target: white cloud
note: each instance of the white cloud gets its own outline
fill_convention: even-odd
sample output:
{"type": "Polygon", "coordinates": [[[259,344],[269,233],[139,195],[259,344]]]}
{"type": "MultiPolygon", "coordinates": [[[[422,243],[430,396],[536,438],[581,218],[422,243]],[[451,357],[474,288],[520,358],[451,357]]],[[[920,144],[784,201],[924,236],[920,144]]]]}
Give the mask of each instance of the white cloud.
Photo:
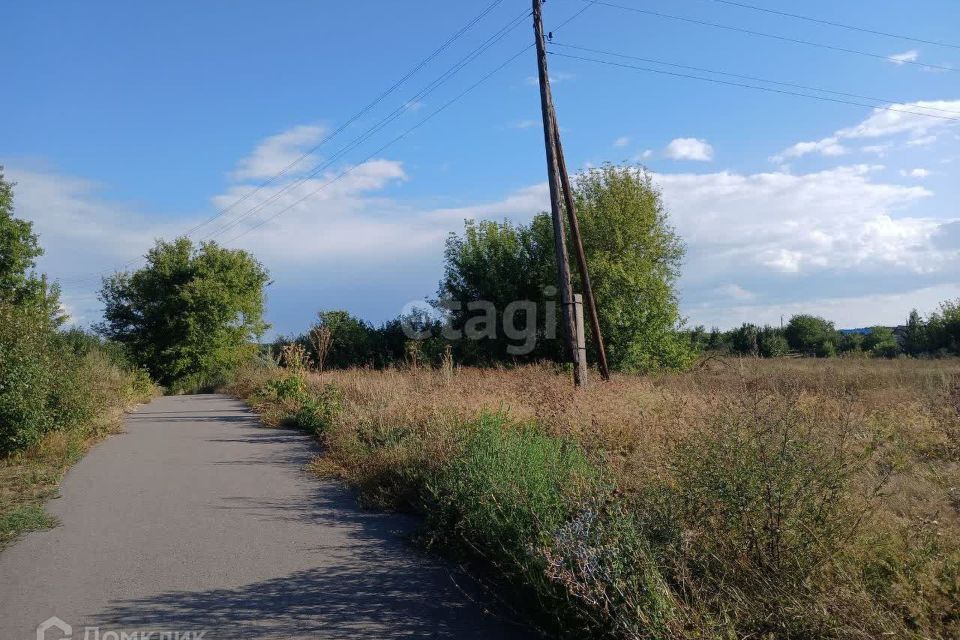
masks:
{"type": "MultiPolygon", "coordinates": [[[[262,179],[271,177],[282,171],[301,157],[305,150],[319,142],[326,133],[326,129],[318,125],[301,125],[267,138],[258,145],[250,155],[239,161],[232,175],[234,180],[262,179]]],[[[311,158],[305,158],[289,172],[302,171],[311,166],[311,158]]]]}
{"type": "Polygon", "coordinates": [[[926,136],[915,138],[907,141],[906,144],[909,146],[928,146],[936,142],[937,137],[933,135],[926,136]]]}
{"type": "Polygon", "coordinates": [[[677,160],[708,161],[713,160],[713,147],[705,140],[693,138],[676,138],[667,145],[665,152],[669,158],[677,160]]]}
{"type": "Polygon", "coordinates": [[[621,136],[614,140],[613,145],[615,147],[620,148],[628,146],[630,142],[630,138],[626,136],[621,136]]]}
{"type": "Polygon", "coordinates": [[[935,100],[893,104],[884,109],[874,109],[871,115],[858,125],[840,130],[836,135],[842,138],[852,139],[875,138],[891,136],[906,133],[914,139],[932,135],[939,131],[956,126],[960,120],[953,118],[943,111],[952,111],[960,114],[960,100],[935,100]]]}
{"type": "Polygon", "coordinates": [[[818,141],[804,142],[799,142],[788,148],[779,154],[771,157],[770,160],[775,163],[780,164],[786,159],[797,158],[813,153],[828,157],[840,156],[845,154],[849,151],[840,144],[837,136],[831,136],[818,141]]]}
{"type": "Polygon", "coordinates": [[[526,129],[535,127],[541,125],[542,121],[533,119],[527,119],[513,122],[508,125],[510,128],[519,129],[526,129]]]}
{"type": "Polygon", "coordinates": [[[915,168],[911,170],[901,170],[900,173],[901,176],[922,179],[927,177],[930,175],[930,171],[926,169],[922,168],[915,168]]]}
{"type": "Polygon", "coordinates": [[[719,287],[718,291],[722,296],[741,301],[752,300],[757,296],[754,293],[734,283],[730,283],[719,287]]]}
{"type": "Polygon", "coordinates": [[[943,256],[931,248],[931,238],[943,220],[898,216],[897,210],[933,195],[923,187],[877,183],[872,180],[873,167],[859,165],[800,175],[783,173],[739,174],[727,172],[707,174],[657,174],[656,181],[661,185],[673,222],[691,248],[691,262],[684,276],[695,281],[746,282],[761,270],[767,274],[811,274],[853,269],[872,271],[894,270],[925,273],[943,268],[943,256]]]}
{"type": "Polygon", "coordinates": [[[916,50],[910,50],[905,52],[888,56],[888,59],[895,64],[902,65],[908,62],[916,62],[919,58],[919,52],[916,50]]]}
{"type": "MultiPolygon", "coordinates": [[[[843,140],[852,140],[886,138],[906,134],[908,138],[906,144],[912,146],[921,146],[933,144],[939,134],[960,124],[960,100],[936,100],[897,104],[892,104],[884,109],[874,109],[868,117],[856,125],[838,130],[831,136],[812,142],[800,142],[771,157],[770,161],[779,164],[790,158],[797,158],[814,153],[824,156],[841,156],[849,151],[843,144],[843,140]],[[951,119],[947,111],[957,112],[958,118],[951,119]]],[[[866,145],[861,150],[882,156],[891,147],[890,143],[866,145]]]]}
{"type": "Polygon", "coordinates": [[[889,149],[891,145],[887,144],[880,144],[876,145],[867,145],[861,148],[860,150],[865,153],[869,153],[874,154],[881,158],[886,156],[889,149]]]}

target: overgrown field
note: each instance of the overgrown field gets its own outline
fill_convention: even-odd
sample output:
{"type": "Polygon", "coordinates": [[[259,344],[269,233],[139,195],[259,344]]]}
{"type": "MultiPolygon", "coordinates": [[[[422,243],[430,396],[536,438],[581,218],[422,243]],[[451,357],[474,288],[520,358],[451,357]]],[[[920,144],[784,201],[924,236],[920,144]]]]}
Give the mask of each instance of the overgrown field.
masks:
{"type": "Polygon", "coordinates": [[[296,424],[315,431],[327,447],[315,470],[344,478],[368,505],[423,512],[427,542],[480,561],[516,588],[512,595],[550,635],[635,638],[787,638],[960,637],[960,360],[771,360],[711,360],[693,372],[645,377],[622,376],[574,394],[567,375],[547,367],[495,369],[346,370],[317,375],[301,368],[250,367],[230,389],[248,400],[270,424],[296,424]]]}

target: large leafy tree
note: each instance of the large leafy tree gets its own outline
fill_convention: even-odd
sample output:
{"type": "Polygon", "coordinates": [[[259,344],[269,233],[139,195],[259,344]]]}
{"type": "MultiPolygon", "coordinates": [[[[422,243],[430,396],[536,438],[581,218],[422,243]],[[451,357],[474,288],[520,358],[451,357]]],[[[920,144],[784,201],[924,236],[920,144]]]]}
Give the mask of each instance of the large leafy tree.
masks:
{"type": "Polygon", "coordinates": [[[256,350],[256,342],[267,328],[263,319],[264,289],[269,277],[263,266],[245,251],[225,249],[212,242],[195,247],[188,238],[179,238],[172,242],[159,241],[148,253],[146,267],[131,273],[121,273],[105,279],[101,292],[105,321],[97,328],[102,334],[127,346],[130,356],[159,382],[176,390],[202,388],[220,380],[256,350]]]}
{"type": "Polygon", "coordinates": [[[575,195],[584,245],[599,310],[601,326],[612,364],[622,369],[645,370],[686,367],[694,356],[687,339],[678,332],[682,325],[675,288],[685,250],[682,242],[670,223],[661,193],[646,170],[628,166],[607,165],[579,175],[576,181],[575,195]]]}
{"type": "MultiPolygon", "coordinates": [[[[660,194],[647,172],[640,168],[608,165],[577,176],[575,193],[584,245],[611,364],[625,370],[651,370],[686,367],[694,355],[689,339],[678,331],[682,324],[675,288],[685,247],[672,228],[660,194]]],[[[529,225],[491,222],[468,222],[463,235],[451,235],[445,251],[445,273],[439,289],[440,299],[449,298],[461,303],[451,315],[455,329],[464,327],[475,314],[465,308],[470,301],[483,300],[495,302],[499,318],[510,301],[527,300],[537,302],[539,331],[542,336],[546,311],[557,307],[546,303],[545,288],[557,284],[551,221],[549,215],[541,212],[529,225]]],[[[530,357],[558,357],[561,352],[559,340],[540,340],[530,357]]],[[[476,347],[492,357],[502,357],[507,343],[499,333],[496,340],[476,347]]],[[[467,341],[461,349],[472,348],[467,341]]]]}
{"type": "MultiPolygon", "coordinates": [[[[536,317],[526,317],[526,311],[521,309],[512,314],[511,326],[520,329],[528,326],[542,338],[546,334],[548,322],[554,327],[560,326],[556,318],[558,309],[551,221],[548,216],[539,215],[528,225],[489,221],[466,221],[463,235],[451,234],[446,242],[444,276],[440,284],[438,304],[442,306],[453,329],[460,333],[472,326],[491,339],[458,341],[458,356],[467,361],[485,361],[505,359],[515,356],[506,350],[510,343],[504,329],[504,314],[510,304],[517,301],[536,302],[538,311],[536,317]],[[489,327],[485,326],[489,313],[480,303],[491,303],[496,315],[489,327]],[[546,287],[555,303],[547,307],[546,287]],[[555,316],[547,320],[548,312],[555,316]]],[[[533,352],[524,355],[529,358],[557,357],[561,352],[558,342],[539,339],[533,352]]]]}

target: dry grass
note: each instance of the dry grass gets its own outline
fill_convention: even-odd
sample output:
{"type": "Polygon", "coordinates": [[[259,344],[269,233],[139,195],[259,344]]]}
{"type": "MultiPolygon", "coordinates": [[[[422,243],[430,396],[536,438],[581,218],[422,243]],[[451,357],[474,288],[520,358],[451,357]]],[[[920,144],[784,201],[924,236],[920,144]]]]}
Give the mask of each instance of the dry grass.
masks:
{"type": "MultiPolygon", "coordinates": [[[[339,475],[358,488],[367,503],[424,510],[424,487],[458,455],[471,422],[484,412],[501,414],[510,424],[535,424],[543,433],[576,443],[615,482],[618,502],[643,522],[662,515],[646,502],[652,489],[672,498],[670,522],[679,528],[683,549],[663,550],[657,563],[671,590],[669,610],[683,610],[659,633],[684,637],[754,634],[771,637],[876,637],[886,634],[947,638],[960,631],[960,360],[711,360],[692,372],[651,376],[615,376],[612,382],[573,392],[567,375],[551,367],[488,369],[347,370],[306,376],[307,395],[333,384],[340,396],[336,424],[322,432],[328,453],[314,465],[319,472],[339,475]],[[772,481],[777,490],[791,488],[798,503],[793,512],[777,503],[777,517],[797,517],[796,532],[763,529],[756,537],[773,552],[746,552],[755,543],[752,523],[733,520],[704,478],[715,471],[737,491],[742,478],[725,476],[717,466],[737,467],[740,448],[773,459],[750,473],[776,468],[801,475],[772,481]],[[837,497],[803,496],[803,479],[820,480],[804,456],[839,479],[817,491],[837,497]],[[815,544],[808,567],[799,557],[802,544],[815,544]],[[796,569],[796,581],[770,573],[788,566],[796,569]],[[804,531],[805,508],[822,532],[804,531]],[[691,501],[675,491],[704,492],[691,501]],[[804,446],[787,455],[789,442],[804,446]],[[715,572],[731,572],[718,584],[715,572]],[[686,508],[689,521],[675,515],[686,508]],[[825,532],[837,540],[817,540],[825,532]]],[[[256,393],[277,370],[247,371],[232,391],[251,399],[268,422],[279,423],[297,411],[298,399],[276,400],[256,393]]],[[[605,625],[626,638],[645,635],[619,623],[605,625]]],[[[766,496],[766,515],[779,498],[766,496]]],[[[572,585],[570,593],[583,592],[583,585],[572,585]]]]}

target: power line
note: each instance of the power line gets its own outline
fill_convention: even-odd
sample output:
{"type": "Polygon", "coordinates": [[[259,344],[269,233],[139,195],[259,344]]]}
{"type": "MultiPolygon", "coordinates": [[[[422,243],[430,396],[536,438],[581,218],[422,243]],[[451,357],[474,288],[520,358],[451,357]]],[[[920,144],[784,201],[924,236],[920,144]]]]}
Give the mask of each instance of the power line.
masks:
{"type": "Polygon", "coordinates": [[[677,77],[697,80],[719,84],[799,97],[888,111],[898,113],[903,113],[960,122],[960,118],[953,118],[915,111],[874,105],[823,96],[818,96],[799,92],[760,86],[676,72],[619,63],[607,60],[577,56],[556,52],[549,52],[553,55],[573,59],[597,63],[617,67],[642,71],[677,77]]]}
{"type": "MultiPolygon", "coordinates": [[[[359,163],[349,167],[327,182],[272,215],[224,242],[224,244],[233,242],[277,218],[284,213],[338,181],[359,167],[370,161],[385,150],[403,139],[421,127],[505,68],[535,45],[531,44],[524,47],[500,65],[488,73],[475,83],[449,101],[412,127],[408,129],[366,157],[359,163]]],[[[559,24],[553,31],[557,31],[579,17],[593,4],[592,0],[588,0],[589,4],[559,24]]]]}
{"type": "MultiPolygon", "coordinates": [[[[837,91],[814,86],[780,81],[754,76],[721,71],[713,69],[680,64],[657,59],[641,57],[558,42],[554,40],[550,44],[554,46],[621,58],[656,64],[670,67],[709,73],[724,76],[819,92],[891,104],[905,104],[909,101],[876,97],[837,91]]],[[[917,106],[916,108],[950,114],[960,117],[960,111],[924,106],[917,106]]]]}
{"type": "Polygon", "coordinates": [[[425,97],[447,82],[456,74],[515,29],[530,14],[528,9],[523,12],[442,74],[405,103],[339,150],[325,162],[317,166],[304,176],[286,185],[276,193],[217,230],[206,235],[203,239],[209,239],[226,232],[235,227],[243,220],[260,211],[268,205],[278,200],[282,195],[303,184],[334,164],[345,155],[359,146],[402,116],[408,109],[407,105],[425,97]]]}
{"type": "MultiPolygon", "coordinates": [[[[475,25],[501,4],[505,0],[495,0],[491,4],[462,27],[429,55],[412,68],[390,87],[315,145],[268,179],[206,220],[192,227],[181,235],[188,236],[218,219],[248,199],[285,175],[295,166],[313,154],[320,148],[382,102],[414,75],[459,39],[475,25]]],[[[436,85],[436,80],[391,114],[393,121],[407,110],[407,105],[424,96],[448,80],[447,74],[457,72],[476,57],[470,54],[442,76],[443,81],[436,85]]],[[[121,270],[140,262],[144,258],[140,257],[122,264],[118,269],[101,270],[90,275],[77,278],[65,278],[59,282],[73,284],[121,270]]],[[[287,185],[285,189],[243,214],[241,218],[275,200],[291,186],[287,185]]],[[[508,24],[511,29],[516,26],[517,21],[529,15],[528,9],[508,24]]],[[[216,235],[232,225],[227,226],[203,237],[205,239],[216,235]]],[[[385,127],[390,122],[381,121],[385,127]]],[[[498,34],[505,30],[501,29],[498,34]]]]}
{"type": "Polygon", "coordinates": [[[705,26],[797,44],[857,55],[903,64],[908,64],[941,71],[958,71],[952,67],[932,64],[909,60],[897,60],[887,55],[880,54],[793,38],[744,28],[730,25],[726,25],[698,19],[675,15],[607,2],[603,0],[590,0],[595,4],[667,19],[705,26]]]}
{"type": "Polygon", "coordinates": [[[365,164],[388,148],[406,137],[424,125],[429,121],[444,111],[518,58],[535,45],[530,44],[524,47],[500,65],[485,75],[478,81],[456,96],[422,120],[370,154],[360,162],[346,169],[327,182],[253,226],[224,242],[224,244],[230,243],[263,226],[299,204],[323,190],[365,164]]]}
{"type": "Polygon", "coordinates": [[[768,8],[731,0],[711,0],[717,3],[790,18],[864,33],[894,38],[918,43],[927,44],[951,48],[960,49],[960,45],[938,41],[928,40],[911,36],[876,30],[818,18],[768,8]]]}
{"type": "Polygon", "coordinates": [[[442,53],[503,2],[503,0],[495,0],[430,54],[411,69],[385,91],[312,147],[252,191],[248,192],[212,217],[188,230],[184,235],[188,236],[204,226],[217,219],[261,190],[287,174],[291,169],[310,156],[343,131],[378,105],[418,72],[442,53]]]}

